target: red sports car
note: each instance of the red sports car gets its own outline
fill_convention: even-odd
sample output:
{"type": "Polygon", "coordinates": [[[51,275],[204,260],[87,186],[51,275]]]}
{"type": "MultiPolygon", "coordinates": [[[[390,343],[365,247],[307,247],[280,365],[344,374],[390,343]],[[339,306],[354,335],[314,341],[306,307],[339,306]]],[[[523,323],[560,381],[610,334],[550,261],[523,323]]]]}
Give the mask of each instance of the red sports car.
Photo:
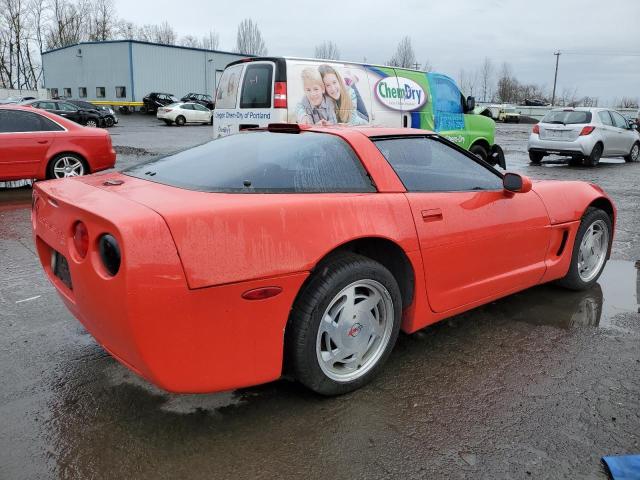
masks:
{"type": "Polygon", "coordinates": [[[596,185],[580,182],[532,181],[515,173],[502,173],[438,135],[421,130],[273,125],[266,129],[226,137],[122,172],[35,184],[32,216],[35,242],[42,266],[70,310],[108,351],[126,366],[162,388],[176,392],[213,392],[272,381],[287,371],[312,390],[327,395],[344,393],[364,385],[377,373],[392,350],[400,329],[410,333],[453,315],[529,287],[554,280],[570,289],[586,289],[596,282],[610,253],[616,210],[610,198],[596,185]]]}
{"type": "Polygon", "coordinates": [[[109,135],[105,130],[84,127],[57,115],[42,110],[14,105],[0,106],[0,181],[23,179],[46,179],[79,176],[114,167],[116,155],[109,135]]]}

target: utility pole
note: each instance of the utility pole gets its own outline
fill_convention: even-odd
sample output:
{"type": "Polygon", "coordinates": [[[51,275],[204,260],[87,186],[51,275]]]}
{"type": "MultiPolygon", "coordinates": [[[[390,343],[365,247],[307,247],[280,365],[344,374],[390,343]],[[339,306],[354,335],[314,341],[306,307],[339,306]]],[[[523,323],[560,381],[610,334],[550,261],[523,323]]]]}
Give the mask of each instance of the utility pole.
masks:
{"type": "Polygon", "coordinates": [[[415,70],[419,70],[420,64],[416,62],[415,64],[414,62],[414,68],[415,70]]]}
{"type": "Polygon", "coordinates": [[[554,106],[555,102],[556,85],[557,79],[558,69],[559,57],[561,53],[562,52],[558,51],[553,54],[556,56],[556,63],[554,80],[554,84],[553,89],[551,106],[554,106]]]}

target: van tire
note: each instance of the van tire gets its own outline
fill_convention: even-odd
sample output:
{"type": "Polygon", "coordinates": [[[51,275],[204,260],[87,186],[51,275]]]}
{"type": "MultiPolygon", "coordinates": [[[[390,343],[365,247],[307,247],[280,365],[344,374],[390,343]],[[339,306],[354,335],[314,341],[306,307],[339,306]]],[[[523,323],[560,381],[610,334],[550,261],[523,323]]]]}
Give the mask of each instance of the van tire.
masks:
{"type": "Polygon", "coordinates": [[[483,160],[483,161],[487,161],[488,156],[488,152],[486,150],[483,146],[478,144],[474,144],[469,150],[469,152],[483,160]]]}

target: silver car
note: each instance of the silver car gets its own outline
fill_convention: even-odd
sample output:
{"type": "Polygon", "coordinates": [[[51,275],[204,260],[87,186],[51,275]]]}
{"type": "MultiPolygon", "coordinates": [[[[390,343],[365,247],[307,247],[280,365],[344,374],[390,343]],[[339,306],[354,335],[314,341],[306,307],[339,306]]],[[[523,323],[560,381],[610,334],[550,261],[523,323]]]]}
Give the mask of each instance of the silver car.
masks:
{"type": "Polygon", "coordinates": [[[581,108],[559,108],[549,111],[538,124],[534,126],[528,142],[528,150],[531,163],[540,164],[544,156],[553,154],[571,157],[570,164],[581,164],[593,167],[604,157],[623,157],[628,162],[638,162],[640,155],[640,134],[635,129],[621,114],[615,111],[603,108],[581,108]]]}

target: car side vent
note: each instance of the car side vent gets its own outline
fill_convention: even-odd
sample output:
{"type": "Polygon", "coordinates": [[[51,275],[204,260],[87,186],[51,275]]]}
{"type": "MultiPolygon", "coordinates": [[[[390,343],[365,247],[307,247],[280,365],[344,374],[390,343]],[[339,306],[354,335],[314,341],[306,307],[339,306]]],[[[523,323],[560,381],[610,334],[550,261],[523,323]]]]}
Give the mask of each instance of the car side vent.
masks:
{"type": "Polygon", "coordinates": [[[557,255],[558,256],[562,255],[566,245],[568,237],[568,231],[566,230],[564,230],[560,245],[558,250],[557,255]]]}

